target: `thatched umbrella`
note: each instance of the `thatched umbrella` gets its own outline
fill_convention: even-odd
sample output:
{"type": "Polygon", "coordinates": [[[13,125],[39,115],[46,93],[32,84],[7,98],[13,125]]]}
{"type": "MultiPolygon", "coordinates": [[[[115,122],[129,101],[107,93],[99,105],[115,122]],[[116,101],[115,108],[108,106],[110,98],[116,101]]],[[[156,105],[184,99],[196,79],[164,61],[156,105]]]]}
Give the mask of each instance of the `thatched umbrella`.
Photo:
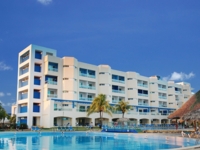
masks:
{"type": "Polygon", "coordinates": [[[183,119],[189,121],[200,121],[200,109],[199,109],[195,111],[192,111],[188,113],[183,116],[183,119]]]}
{"type": "Polygon", "coordinates": [[[197,92],[197,93],[193,95],[190,99],[181,106],[181,108],[180,108],[168,116],[169,119],[179,119],[181,118],[186,114],[192,111],[194,111],[200,109],[200,91],[197,92]]]}
{"type": "Polygon", "coordinates": [[[116,121],[119,122],[128,122],[129,120],[129,118],[120,118],[116,121]]]}

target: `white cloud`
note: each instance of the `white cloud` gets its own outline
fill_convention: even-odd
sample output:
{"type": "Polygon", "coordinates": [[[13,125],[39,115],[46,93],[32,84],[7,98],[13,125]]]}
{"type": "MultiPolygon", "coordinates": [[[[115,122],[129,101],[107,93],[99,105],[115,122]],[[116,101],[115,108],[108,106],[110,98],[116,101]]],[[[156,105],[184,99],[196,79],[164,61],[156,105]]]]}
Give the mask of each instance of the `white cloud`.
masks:
{"type": "Polygon", "coordinates": [[[3,97],[5,94],[2,92],[0,92],[0,97],[3,97]]]}
{"type": "Polygon", "coordinates": [[[47,5],[51,3],[53,1],[51,0],[36,0],[39,2],[44,5],[47,5]]]}
{"type": "Polygon", "coordinates": [[[12,70],[12,67],[11,67],[7,65],[3,62],[0,62],[0,71],[11,70],[12,70]]]}
{"type": "Polygon", "coordinates": [[[173,72],[170,76],[164,77],[163,76],[163,80],[168,81],[168,80],[177,81],[182,81],[187,80],[194,77],[196,75],[192,72],[188,74],[182,72],[178,73],[179,72],[173,72]]]}
{"type": "Polygon", "coordinates": [[[11,96],[11,93],[6,93],[7,96],[11,96]]]}
{"type": "Polygon", "coordinates": [[[0,102],[3,107],[8,106],[10,107],[11,106],[14,104],[16,104],[11,102],[5,103],[0,100],[0,102]]]}

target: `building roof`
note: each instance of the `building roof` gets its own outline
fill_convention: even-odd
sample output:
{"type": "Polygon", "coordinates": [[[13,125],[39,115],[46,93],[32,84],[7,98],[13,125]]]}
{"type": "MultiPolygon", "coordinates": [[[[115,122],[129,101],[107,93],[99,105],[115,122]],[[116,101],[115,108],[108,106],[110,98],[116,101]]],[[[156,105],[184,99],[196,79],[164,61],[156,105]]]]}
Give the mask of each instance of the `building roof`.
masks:
{"type": "Polygon", "coordinates": [[[177,119],[181,118],[186,114],[193,111],[200,109],[200,89],[198,92],[193,95],[190,99],[181,106],[181,108],[180,108],[168,116],[169,119],[177,119]]]}

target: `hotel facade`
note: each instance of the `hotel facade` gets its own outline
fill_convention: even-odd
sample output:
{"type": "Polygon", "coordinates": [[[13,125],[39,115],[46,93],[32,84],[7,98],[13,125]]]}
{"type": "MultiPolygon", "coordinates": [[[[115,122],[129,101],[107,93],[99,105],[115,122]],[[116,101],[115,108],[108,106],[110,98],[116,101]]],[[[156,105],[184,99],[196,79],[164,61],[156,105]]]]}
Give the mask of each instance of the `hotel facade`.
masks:
{"type": "MultiPolygon", "coordinates": [[[[172,81],[163,81],[160,76],[145,77],[136,72],[125,72],[114,70],[108,65],[101,65],[97,66],[81,62],[79,62],[75,57],[65,57],[61,58],[57,57],[56,50],[34,45],[30,45],[19,53],[18,60],[17,94],[16,104],[12,106],[12,114],[16,114],[16,120],[21,123],[26,123],[30,129],[31,126],[38,126],[48,128],[56,126],[63,126],[69,123],[73,126],[77,124],[83,126],[88,125],[91,121],[96,126],[99,122],[99,113],[95,113],[87,117],[86,112],[92,101],[99,94],[105,94],[109,103],[113,106],[122,100],[128,101],[132,108],[124,116],[137,124],[155,124],[170,123],[167,116],[182,105],[186,101],[191,97],[191,88],[190,84],[185,82],[175,83],[172,81]]],[[[103,116],[105,122],[112,122],[122,117],[121,112],[113,112],[112,117],[104,113],[103,116]]]]}

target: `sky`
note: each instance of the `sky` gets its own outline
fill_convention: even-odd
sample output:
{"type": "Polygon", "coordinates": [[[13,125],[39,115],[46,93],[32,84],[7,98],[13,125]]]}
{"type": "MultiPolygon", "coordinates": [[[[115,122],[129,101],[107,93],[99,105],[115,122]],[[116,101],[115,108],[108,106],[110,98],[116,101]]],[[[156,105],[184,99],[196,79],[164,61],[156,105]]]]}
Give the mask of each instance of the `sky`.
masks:
{"type": "Polygon", "coordinates": [[[11,113],[11,105],[16,102],[17,80],[17,71],[18,53],[26,47],[31,44],[39,45],[45,47],[56,49],[59,57],[68,56],[72,56],[76,58],[80,61],[96,65],[105,64],[110,65],[112,69],[124,71],[133,71],[145,76],[160,75],[166,80],[172,80],[176,82],[189,82],[193,88],[193,92],[200,90],[200,1],[198,0],[150,0],[152,1],[144,0],[76,0],[1,0],[0,3],[0,101],[7,111],[11,113]]]}

